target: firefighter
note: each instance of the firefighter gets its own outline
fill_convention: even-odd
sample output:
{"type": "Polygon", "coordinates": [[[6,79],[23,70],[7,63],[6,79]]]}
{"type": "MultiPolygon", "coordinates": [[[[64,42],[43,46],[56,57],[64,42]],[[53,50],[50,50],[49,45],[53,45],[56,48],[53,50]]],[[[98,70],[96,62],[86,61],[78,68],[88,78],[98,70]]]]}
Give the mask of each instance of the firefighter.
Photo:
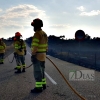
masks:
{"type": "Polygon", "coordinates": [[[43,89],[46,89],[46,80],[44,72],[45,68],[46,50],[47,52],[48,44],[48,39],[47,34],[43,31],[41,27],[43,27],[43,21],[40,19],[36,18],[36,20],[35,18],[31,24],[32,27],[33,25],[35,33],[34,34],[31,45],[31,54],[32,52],[31,60],[33,64],[34,72],[35,84],[35,88],[31,90],[31,93],[38,93],[43,91],[43,89]]]}
{"type": "Polygon", "coordinates": [[[0,64],[4,64],[4,55],[6,47],[6,45],[2,40],[0,37],[0,64]]]}
{"type": "Polygon", "coordinates": [[[16,65],[17,72],[16,70],[15,73],[21,73],[21,63],[23,68],[22,71],[23,72],[25,72],[25,56],[24,56],[26,52],[26,47],[25,42],[21,39],[19,38],[22,36],[20,32],[16,32],[15,35],[16,41],[14,41],[14,47],[15,51],[14,54],[16,58],[17,67],[16,65]]]}

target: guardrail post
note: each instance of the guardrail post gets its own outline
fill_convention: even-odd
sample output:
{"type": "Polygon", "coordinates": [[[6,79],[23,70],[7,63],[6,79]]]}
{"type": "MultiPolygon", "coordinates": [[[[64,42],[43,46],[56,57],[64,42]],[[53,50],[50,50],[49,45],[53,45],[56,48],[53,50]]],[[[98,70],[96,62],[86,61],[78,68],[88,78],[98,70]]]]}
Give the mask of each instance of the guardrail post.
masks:
{"type": "Polygon", "coordinates": [[[95,69],[97,67],[96,62],[96,51],[95,54],[95,69]]]}
{"type": "Polygon", "coordinates": [[[80,64],[80,40],[79,42],[79,66],[80,64]]]}

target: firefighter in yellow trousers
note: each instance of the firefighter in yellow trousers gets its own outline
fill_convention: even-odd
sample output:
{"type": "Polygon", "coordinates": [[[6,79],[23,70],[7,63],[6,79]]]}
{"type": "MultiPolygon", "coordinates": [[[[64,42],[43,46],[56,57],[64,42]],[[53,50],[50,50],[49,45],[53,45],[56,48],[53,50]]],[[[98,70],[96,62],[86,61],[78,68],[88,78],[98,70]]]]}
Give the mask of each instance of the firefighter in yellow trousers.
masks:
{"type": "Polygon", "coordinates": [[[0,64],[4,64],[4,55],[6,47],[5,43],[3,42],[1,38],[0,39],[0,64]]]}
{"type": "Polygon", "coordinates": [[[33,25],[35,33],[34,34],[31,45],[31,51],[32,53],[31,60],[33,64],[34,72],[34,77],[36,82],[35,83],[35,88],[31,90],[31,93],[38,93],[43,91],[43,89],[46,89],[46,80],[44,72],[45,68],[46,50],[47,52],[48,45],[48,41],[47,34],[40,28],[43,27],[43,23],[42,20],[37,18],[36,20],[35,18],[31,24],[32,27],[33,25]]]}

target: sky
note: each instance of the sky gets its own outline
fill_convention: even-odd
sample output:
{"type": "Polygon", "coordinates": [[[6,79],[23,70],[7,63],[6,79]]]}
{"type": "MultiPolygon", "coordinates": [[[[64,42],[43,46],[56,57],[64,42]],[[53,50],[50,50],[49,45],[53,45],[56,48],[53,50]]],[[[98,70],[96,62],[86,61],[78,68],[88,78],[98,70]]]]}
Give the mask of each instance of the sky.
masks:
{"type": "Polygon", "coordinates": [[[59,36],[61,35],[65,35],[65,38],[70,39],[75,38],[75,32],[80,29],[83,30],[84,30],[85,34],[88,34],[92,37],[90,38],[96,37],[100,37],[100,0],[40,0],[0,0],[0,38],[7,38],[11,37],[15,35],[15,32],[20,32],[22,35],[24,40],[25,39],[34,35],[33,27],[31,26],[31,22],[36,18],[41,18],[39,19],[43,20],[43,27],[42,29],[46,32],[48,36],[51,35],[59,36]]]}

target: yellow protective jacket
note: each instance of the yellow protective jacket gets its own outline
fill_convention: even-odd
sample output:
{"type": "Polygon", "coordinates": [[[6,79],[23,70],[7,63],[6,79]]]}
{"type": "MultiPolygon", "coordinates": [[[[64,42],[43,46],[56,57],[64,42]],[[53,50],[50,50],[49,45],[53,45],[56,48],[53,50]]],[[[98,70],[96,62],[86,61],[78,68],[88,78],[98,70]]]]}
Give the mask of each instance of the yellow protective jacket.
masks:
{"type": "Polygon", "coordinates": [[[19,55],[24,55],[24,50],[26,50],[26,44],[25,43],[21,38],[20,41],[16,41],[18,40],[14,41],[13,46],[14,44],[14,50],[15,48],[14,52],[15,52],[19,55]]]}
{"type": "Polygon", "coordinates": [[[0,53],[5,53],[6,45],[3,41],[1,41],[0,46],[0,53]]]}
{"type": "Polygon", "coordinates": [[[40,61],[45,61],[47,48],[48,48],[48,38],[46,33],[41,29],[39,30],[37,30],[34,34],[31,45],[31,50],[33,53],[36,47],[36,58],[40,61]]]}

